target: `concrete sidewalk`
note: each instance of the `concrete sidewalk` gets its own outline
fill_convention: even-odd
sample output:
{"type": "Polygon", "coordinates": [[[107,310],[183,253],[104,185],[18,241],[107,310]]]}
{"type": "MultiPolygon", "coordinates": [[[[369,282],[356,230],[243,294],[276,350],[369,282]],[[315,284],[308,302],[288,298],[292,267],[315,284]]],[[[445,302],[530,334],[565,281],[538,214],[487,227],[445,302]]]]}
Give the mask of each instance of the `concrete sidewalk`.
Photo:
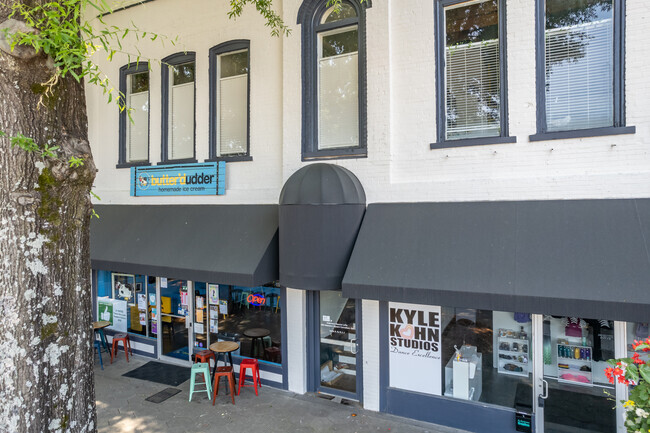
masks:
{"type": "Polygon", "coordinates": [[[257,398],[251,388],[242,389],[241,395],[235,397],[236,405],[232,404],[229,396],[223,395],[224,387],[223,378],[216,406],[203,394],[195,394],[192,402],[188,402],[189,394],[189,380],[176,387],[183,391],[159,404],[148,402],[146,398],[169,386],[121,376],[126,372],[145,364],[151,359],[137,356],[131,357],[128,364],[121,352],[118,360],[111,365],[106,355],[103,372],[96,361],[95,375],[98,427],[99,433],[153,432],[187,433],[216,432],[275,432],[279,433],[296,432],[380,432],[403,433],[421,432],[440,433],[463,433],[463,431],[365,410],[353,403],[349,405],[341,404],[340,399],[328,400],[312,395],[300,395],[266,386],[261,389],[257,398]]]}

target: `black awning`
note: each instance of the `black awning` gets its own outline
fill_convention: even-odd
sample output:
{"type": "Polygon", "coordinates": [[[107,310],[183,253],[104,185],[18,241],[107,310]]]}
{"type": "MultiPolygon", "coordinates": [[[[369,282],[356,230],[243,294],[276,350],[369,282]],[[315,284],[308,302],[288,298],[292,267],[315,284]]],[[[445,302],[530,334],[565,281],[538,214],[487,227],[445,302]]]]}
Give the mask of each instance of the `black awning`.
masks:
{"type": "Polygon", "coordinates": [[[576,200],[554,201],[372,204],[368,206],[342,285],[343,295],[347,297],[460,307],[646,322],[650,314],[650,199],[630,200],[576,200]]]}
{"type": "Polygon", "coordinates": [[[91,262],[94,269],[108,270],[252,287],[278,280],[278,209],[276,205],[96,205],[95,209],[100,218],[91,220],[91,262]]]}
{"type": "Polygon", "coordinates": [[[336,165],[321,163],[314,163],[299,169],[287,180],[281,192],[279,209],[280,283],[284,286],[296,289],[317,290],[339,290],[365,210],[365,192],[358,178],[348,169],[336,165]]]}

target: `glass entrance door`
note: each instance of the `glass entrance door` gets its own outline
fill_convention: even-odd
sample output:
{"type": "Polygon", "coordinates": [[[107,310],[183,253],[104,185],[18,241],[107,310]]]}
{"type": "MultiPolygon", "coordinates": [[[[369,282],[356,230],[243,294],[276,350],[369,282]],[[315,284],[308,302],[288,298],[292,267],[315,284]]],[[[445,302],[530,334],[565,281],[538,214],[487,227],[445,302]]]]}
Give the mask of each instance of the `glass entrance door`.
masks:
{"type": "Polygon", "coordinates": [[[165,357],[177,360],[190,361],[191,350],[189,343],[192,336],[190,319],[191,321],[191,317],[190,313],[193,309],[193,286],[191,281],[160,278],[160,300],[159,304],[160,312],[160,327],[159,338],[161,342],[160,349],[161,357],[165,357]]]}
{"type": "Polygon", "coordinates": [[[328,291],[322,291],[317,294],[319,298],[318,306],[319,338],[318,349],[319,353],[318,362],[318,389],[330,393],[338,394],[357,399],[358,380],[357,355],[358,351],[357,318],[356,300],[342,297],[340,292],[328,291]]]}
{"type": "Polygon", "coordinates": [[[539,316],[536,331],[541,332],[541,338],[536,339],[538,345],[537,352],[541,357],[535,364],[539,371],[537,376],[539,397],[537,403],[537,432],[554,433],[617,433],[616,401],[616,389],[606,378],[604,370],[607,366],[606,361],[615,357],[616,353],[614,321],[581,318],[575,317],[539,316]]]}

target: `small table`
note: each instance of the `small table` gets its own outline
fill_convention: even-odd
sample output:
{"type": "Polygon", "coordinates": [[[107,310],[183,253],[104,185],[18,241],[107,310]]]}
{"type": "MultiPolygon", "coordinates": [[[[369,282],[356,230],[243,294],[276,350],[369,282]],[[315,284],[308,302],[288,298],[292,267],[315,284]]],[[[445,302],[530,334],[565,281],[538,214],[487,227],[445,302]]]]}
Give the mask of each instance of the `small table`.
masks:
{"type": "Polygon", "coordinates": [[[216,372],[218,362],[222,353],[224,356],[224,364],[226,364],[226,353],[231,367],[233,366],[232,356],[232,352],[236,351],[239,347],[239,343],[232,341],[220,341],[210,345],[209,349],[215,352],[215,364],[213,369],[212,376],[214,382],[214,376],[216,372]]]}
{"type": "Polygon", "coordinates": [[[109,352],[108,343],[105,335],[103,329],[111,325],[109,321],[96,321],[98,322],[93,322],[93,328],[95,333],[99,334],[100,338],[100,340],[106,351],[109,352]]]}
{"type": "Polygon", "coordinates": [[[270,335],[270,331],[265,328],[252,328],[244,331],[243,335],[252,339],[251,344],[250,356],[253,357],[256,350],[256,345],[261,345],[262,350],[258,353],[264,354],[264,347],[263,338],[270,335]]]}

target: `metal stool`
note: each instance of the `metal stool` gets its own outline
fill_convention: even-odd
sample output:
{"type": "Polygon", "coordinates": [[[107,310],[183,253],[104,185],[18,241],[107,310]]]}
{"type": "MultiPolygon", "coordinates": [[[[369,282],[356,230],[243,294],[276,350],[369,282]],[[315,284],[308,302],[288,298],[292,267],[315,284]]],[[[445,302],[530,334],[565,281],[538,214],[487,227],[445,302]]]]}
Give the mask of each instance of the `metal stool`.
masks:
{"type": "Polygon", "coordinates": [[[213,406],[215,405],[216,397],[218,394],[219,386],[219,382],[221,377],[226,377],[228,380],[228,384],[230,391],[232,402],[234,405],[235,403],[234,397],[235,393],[235,380],[233,368],[232,366],[226,366],[222,367],[218,367],[214,378],[213,395],[213,406]]]}
{"type": "MultiPolygon", "coordinates": [[[[196,363],[192,365],[191,371],[191,375],[190,392],[189,401],[191,401],[193,393],[198,392],[207,392],[209,401],[211,399],[211,395],[210,372],[209,364],[205,363],[196,363]],[[196,385],[195,378],[196,374],[203,374],[205,389],[194,390],[196,385]]],[[[202,384],[200,381],[198,384],[202,384]]]]}

